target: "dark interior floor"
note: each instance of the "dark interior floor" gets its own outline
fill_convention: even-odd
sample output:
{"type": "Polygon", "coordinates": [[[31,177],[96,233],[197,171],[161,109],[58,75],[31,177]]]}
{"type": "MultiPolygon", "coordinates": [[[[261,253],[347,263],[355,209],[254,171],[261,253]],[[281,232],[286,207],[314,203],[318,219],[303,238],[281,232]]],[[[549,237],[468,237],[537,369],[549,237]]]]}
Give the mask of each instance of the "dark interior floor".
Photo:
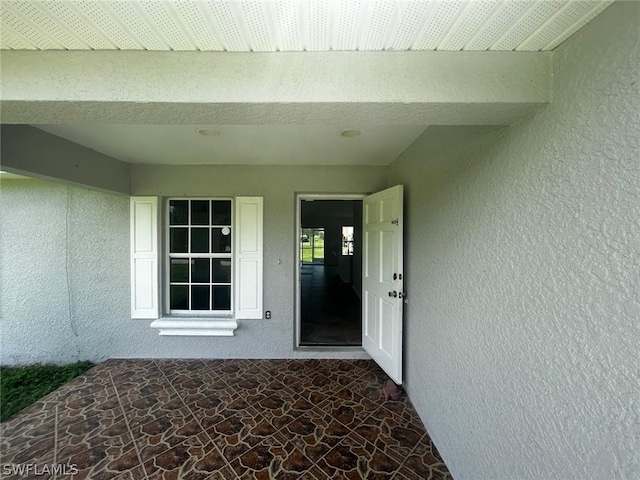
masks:
{"type": "Polygon", "coordinates": [[[337,267],[313,264],[306,264],[301,267],[301,345],[308,346],[361,346],[362,325],[361,318],[361,302],[350,284],[344,283],[339,275],[337,267]]]}

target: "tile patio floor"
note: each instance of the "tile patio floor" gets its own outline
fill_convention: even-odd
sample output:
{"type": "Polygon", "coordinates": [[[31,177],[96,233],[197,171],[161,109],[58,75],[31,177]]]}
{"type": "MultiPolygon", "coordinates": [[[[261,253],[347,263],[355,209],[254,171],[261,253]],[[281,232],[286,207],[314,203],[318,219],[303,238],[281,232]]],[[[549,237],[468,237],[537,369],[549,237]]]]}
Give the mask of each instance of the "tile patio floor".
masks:
{"type": "MultiPolygon", "coordinates": [[[[1,465],[8,465],[38,464],[41,474],[44,465],[76,465],[79,472],[73,478],[57,475],[57,479],[181,479],[188,480],[221,479],[452,479],[408,399],[384,402],[379,390],[388,377],[371,361],[359,360],[108,360],[48,395],[0,427],[1,465]]],[[[42,475],[32,478],[45,479],[53,476],[42,475]]],[[[6,475],[2,478],[29,478],[6,475]]]]}

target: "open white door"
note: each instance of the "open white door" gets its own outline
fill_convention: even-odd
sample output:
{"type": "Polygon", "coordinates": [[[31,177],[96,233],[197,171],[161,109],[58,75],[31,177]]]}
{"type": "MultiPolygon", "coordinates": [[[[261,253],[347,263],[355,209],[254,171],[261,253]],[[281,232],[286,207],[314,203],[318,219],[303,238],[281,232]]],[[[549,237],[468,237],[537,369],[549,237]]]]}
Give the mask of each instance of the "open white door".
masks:
{"type": "Polygon", "coordinates": [[[363,275],[362,292],[363,332],[362,345],[365,350],[396,384],[402,384],[402,356],[403,264],[403,186],[399,185],[363,198],[363,275]]]}

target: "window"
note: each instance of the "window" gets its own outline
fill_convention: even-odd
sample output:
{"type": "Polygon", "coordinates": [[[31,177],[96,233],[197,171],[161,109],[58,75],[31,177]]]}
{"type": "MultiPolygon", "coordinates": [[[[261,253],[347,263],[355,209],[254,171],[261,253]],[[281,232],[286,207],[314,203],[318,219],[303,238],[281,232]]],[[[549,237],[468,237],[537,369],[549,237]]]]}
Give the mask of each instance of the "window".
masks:
{"type": "Polygon", "coordinates": [[[231,313],[232,297],[233,258],[232,223],[232,201],[228,199],[169,199],[167,211],[167,225],[168,265],[166,282],[168,289],[168,313],[173,314],[195,313],[199,314],[214,313],[231,313]]]}
{"type": "Polygon", "coordinates": [[[300,257],[303,263],[317,263],[321,264],[324,263],[324,246],[325,232],[324,228],[303,228],[301,232],[300,241],[300,257]]]}
{"type": "Polygon", "coordinates": [[[341,254],[344,256],[349,256],[354,254],[354,226],[342,226],[342,245],[341,254]]]}
{"type": "Polygon", "coordinates": [[[263,319],[263,197],[238,197],[233,199],[209,198],[170,198],[165,201],[166,215],[160,217],[159,210],[162,200],[157,197],[131,197],[131,319],[152,319],[151,327],[160,329],[160,335],[233,335],[238,319],[263,319]],[[164,251],[159,247],[164,243],[164,251]]]}

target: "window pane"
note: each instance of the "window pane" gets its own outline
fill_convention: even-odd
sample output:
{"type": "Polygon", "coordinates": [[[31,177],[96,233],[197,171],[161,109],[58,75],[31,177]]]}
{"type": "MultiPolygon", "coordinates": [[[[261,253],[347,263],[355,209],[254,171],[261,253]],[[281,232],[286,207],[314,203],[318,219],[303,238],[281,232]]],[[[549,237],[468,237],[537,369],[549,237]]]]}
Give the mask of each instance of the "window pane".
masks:
{"type": "Polygon", "coordinates": [[[189,259],[171,259],[170,264],[170,282],[181,282],[188,283],[188,277],[189,259]]]}
{"type": "Polygon", "coordinates": [[[223,200],[221,201],[213,201],[212,220],[212,225],[231,225],[231,202],[228,200],[223,200]]]}
{"type": "Polygon", "coordinates": [[[188,201],[184,200],[171,200],[169,204],[170,220],[170,225],[188,225],[188,201]]]}
{"type": "Polygon", "coordinates": [[[209,228],[191,228],[191,253],[209,253],[209,228]]]}
{"type": "Polygon", "coordinates": [[[188,228],[170,228],[170,253],[188,253],[188,228]]]}
{"type": "Polygon", "coordinates": [[[192,302],[192,310],[210,310],[210,286],[191,286],[192,302]]]}
{"type": "Polygon", "coordinates": [[[191,225],[209,225],[209,200],[193,200],[191,203],[191,225]]]}
{"type": "Polygon", "coordinates": [[[212,253],[231,253],[231,229],[228,227],[221,228],[212,228],[212,253]]]}
{"type": "Polygon", "coordinates": [[[213,310],[231,310],[231,286],[213,286],[213,310]]]}
{"type": "Polygon", "coordinates": [[[213,283],[231,283],[231,259],[213,259],[213,283]]]}
{"type": "Polygon", "coordinates": [[[353,226],[342,226],[342,248],[341,255],[353,255],[354,228],[353,226]]]}
{"type": "Polygon", "coordinates": [[[188,286],[178,286],[172,285],[170,288],[170,309],[174,310],[188,310],[188,286]]]}
{"type": "Polygon", "coordinates": [[[191,278],[191,283],[210,283],[210,261],[207,257],[206,259],[192,259],[191,272],[192,277],[191,278]]]}

